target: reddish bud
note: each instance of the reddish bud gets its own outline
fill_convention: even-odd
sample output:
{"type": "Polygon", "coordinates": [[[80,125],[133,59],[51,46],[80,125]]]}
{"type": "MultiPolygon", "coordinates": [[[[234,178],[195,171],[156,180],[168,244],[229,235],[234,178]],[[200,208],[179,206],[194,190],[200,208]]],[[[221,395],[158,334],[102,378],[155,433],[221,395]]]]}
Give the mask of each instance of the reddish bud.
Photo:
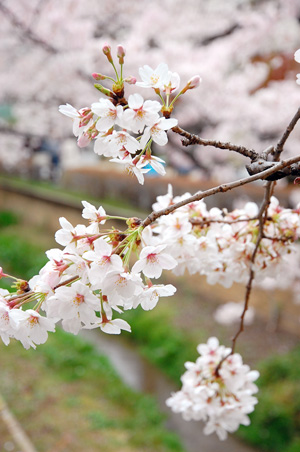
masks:
{"type": "Polygon", "coordinates": [[[107,56],[108,55],[111,53],[111,47],[106,43],[105,42],[102,48],[103,53],[107,56]]]}
{"type": "Polygon", "coordinates": [[[129,84],[136,84],[137,79],[133,76],[130,76],[126,78],[125,77],[124,81],[129,84]]]}
{"type": "Polygon", "coordinates": [[[300,177],[298,177],[294,179],[294,184],[299,185],[300,185],[300,177]]]}
{"type": "Polygon", "coordinates": [[[102,50],[104,54],[107,58],[110,63],[112,63],[113,62],[111,54],[111,47],[106,43],[105,43],[102,48],[102,50]]]}
{"type": "Polygon", "coordinates": [[[118,45],[117,48],[117,56],[119,60],[120,65],[121,64],[124,64],[125,50],[125,49],[122,45],[118,45]]]}
{"type": "Polygon", "coordinates": [[[125,49],[122,45],[118,45],[117,48],[117,54],[118,58],[123,58],[125,55],[126,54],[125,49]]]}
{"type": "Polygon", "coordinates": [[[107,77],[99,73],[93,73],[92,76],[96,81],[107,79],[105,78],[107,77]]]}

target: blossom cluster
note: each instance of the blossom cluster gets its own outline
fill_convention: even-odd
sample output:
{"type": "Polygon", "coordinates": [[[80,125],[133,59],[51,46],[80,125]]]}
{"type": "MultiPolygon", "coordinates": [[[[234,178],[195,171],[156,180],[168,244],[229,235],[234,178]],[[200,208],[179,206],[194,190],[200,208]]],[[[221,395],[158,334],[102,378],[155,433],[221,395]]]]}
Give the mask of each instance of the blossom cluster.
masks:
{"type": "MultiPolygon", "coordinates": [[[[160,277],[164,269],[183,274],[186,269],[192,274],[197,272],[206,276],[210,284],[219,283],[228,288],[234,282],[247,282],[250,268],[254,269],[256,282],[262,282],[267,278],[280,279],[284,264],[293,251],[300,234],[300,209],[285,209],[279,206],[278,200],[272,196],[264,226],[264,236],[259,245],[254,265],[251,260],[259,231],[258,208],[255,203],[246,203],[243,209],[236,209],[231,212],[214,208],[208,210],[203,200],[187,204],[168,215],[161,216],[156,222],[146,227],[136,218],[109,217],[101,206],[97,208],[83,200],[83,218],[89,221],[89,226],[81,224],[74,226],[65,218],[60,218],[61,229],[57,231],[55,239],[64,249],[53,249],[46,252],[49,262],[27,283],[17,279],[15,295],[2,291],[0,295],[0,335],[5,343],[12,337],[20,340],[26,348],[47,341],[47,331],[54,331],[56,322],[60,321],[66,331],[76,334],[83,328],[99,328],[106,333],[117,334],[124,330],[130,331],[130,325],[116,315],[140,305],[145,310],[154,309],[160,297],[173,295],[176,289],[173,285],[154,284],[152,280],[160,277]],[[124,231],[104,228],[110,219],[126,220],[128,228],[124,231]],[[24,305],[30,305],[29,309],[23,310],[24,305]],[[40,310],[45,311],[46,317],[40,314],[40,310]]],[[[168,194],[159,197],[153,207],[155,212],[187,198],[189,194],[173,198],[171,185],[168,194]]],[[[0,277],[8,276],[1,272],[0,277]]]]}
{"type": "MultiPolygon", "coordinates": [[[[173,271],[176,275],[182,275],[186,269],[192,274],[199,273],[206,276],[209,284],[219,283],[228,289],[235,282],[244,283],[248,280],[250,267],[254,269],[256,282],[261,284],[266,277],[276,279],[280,276],[290,254],[295,248],[295,243],[300,237],[300,213],[299,206],[295,209],[287,209],[280,206],[276,198],[272,197],[269,207],[263,233],[263,238],[259,245],[254,265],[251,260],[259,231],[258,206],[253,202],[247,202],[244,207],[229,212],[225,209],[213,208],[209,210],[203,200],[189,203],[169,214],[158,218],[157,222],[147,227],[144,231],[143,236],[147,244],[153,245],[163,242],[166,246],[166,251],[177,260],[177,265],[173,271]]],[[[157,197],[157,201],[153,206],[154,211],[158,211],[188,198],[191,194],[173,197],[171,185],[169,187],[168,194],[157,197]]]]}
{"type": "Polygon", "coordinates": [[[200,355],[195,363],[189,362],[185,363],[186,371],[182,376],[182,389],[171,396],[165,403],[176,413],[181,413],[185,420],[203,420],[206,424],[203,432],[208,435],[216,431],[220,440],[225,440],[228,432],[235,432],[241,425],[250,425],[248,414],[252,412],[258,400],[253,396],[257,391],[257,386],[253,383],[260,374],[256,371],[251,371],[248,365],[244,365],[241,357],[238,353],[231,354],[231,349],[219,344],[218,338],[211,337],[206,344],[200,344],[197,348],[200,355]],[[218,367],[221,361],[222,365],[218,367]]]}
{"type": "Polygon", "coordinates": [[[59,106],[59,112],[73,119],[73,132],[77,139],[78,147],[85,147],[94,139],[94,152],[99,155],[109,157],[111,161],[123,165],[128,172],[136,176],[140,184],[144,184],[144,175],[152,168],[160,175],[165,175],[164,160],[153,155],[151,148],[152,141],[161,146],[167,145],[168,140],[166,131],[177,125],[177,119],[169,117],[172,111],[177,98],[188,90],[197,87],[200,82],[200,76],[194,76],[178,94],[174,96],[180,85],[180,78],[177,73],[169,71],[167,64],[161,62],[155,70],[146,65],[138,70],[142,81],[136,83],[136,78],[132,76],[124,79],[122,75],[125,53],[123,46],[118,46],[117,54],[121,68],[120,76],[115,67],[111,54],[111,48],[107,44],[103,46],[103,51],[114,68],[116,75],[116,80],[98,73],[93,74],[95,81],[108,79],[113,81],[112,91],[99,84],[95,84],[96,88],[108,98],[100,98],[98,102],[92,103],[91,107],[86,107],[79,110],[68,104],[59,106]],[[146,100],[138,93],[130,94],[127,101],[124,97],[124,82],[144,88],[152,88],[159,97],[161,102],[154,100],[146,100]],[[163,112],[165,116],[158,114],[163,112]]]}
{"type": "Polygon", "coordinates": [[[166,245],[143,247],[138,259],[130,269],[132,252],[137,251],[140,240],[140,229],[135,219],[127,220],[130,226],[124,234],[115,229],[102,231],[102,227],[110,218],[101,206],[97,209],[84,200],[83,218],[89,220],[89,227],[81,224],[74,227],[66,218],[60,218],[61,229],[57,231],[55,239],[64,249],[52,249],[46,252],[49,262],[28,283],[24,288],[24,281],[17,281],[18,291],[13,296],[6,291],[0,293],[0,335],[5,344],[9,343],[10,336],[20,340],[25,348],[46,342],[49,331],[54,331],[56,322],[60,321],[66,331],[76,334],[82,329],[100,328],[104,332],[110,334],[118,334],[123,330],[130,331],[130,325],[122,319],[114,317],[114,313],[121,314],[124,310],[133,309],[140,305],[145,310],[153,309],[161,297],[172,296],[176,290],[173,285],[156,284],[151,281],[161,276],[163,269],[173,269],[176,265],[176,260],[165,251],[166,245]],[[22,310],[23,306],[29,303],[35,304],[32,309],[22,310]],[[40,314],[40,310],[44,311],[46,316],[40,314]]]}

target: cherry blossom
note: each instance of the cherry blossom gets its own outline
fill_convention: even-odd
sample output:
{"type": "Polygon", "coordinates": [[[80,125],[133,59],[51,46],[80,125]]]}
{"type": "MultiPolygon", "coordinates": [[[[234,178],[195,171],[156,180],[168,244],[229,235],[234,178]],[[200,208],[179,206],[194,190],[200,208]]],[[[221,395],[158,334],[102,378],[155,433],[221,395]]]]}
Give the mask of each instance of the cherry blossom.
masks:
{"type": "Polygon", "coordinates": [[[172,118],[169,119],[161,118],[154,124],[152,126],[146,127],[140,143],[143,148],[151,137],[154,142],[161,146],[167,145],[168,140],[167,135],[165,131],[170,129],[176,126],[178,122],[176,119],[172,118]]]}
{"type": "Polygon", "coordinates": [[[150,66],[146,65],[139,69],[139,73],[142,80],[142,82],[137,82],[136,85],[141,87],[148,88],[163,88],[165,84],[168,84],[169,80],[169,70],[167,64],[161,62],[154,71],[150,66]]]}
{"type": "Polygon", "coordinates": [[[123,108],[120,106],[115,107],[111,101],[107,99],[100,98],[98,102],[92,104],[91,108],[93,113],[94,113],[100,117],[97,120],[96,127],[98,131],[102,132],[106,132],[112,127],[116,124],[121,125],[122,118],[123,108]]]}
{"type": "Polygon", "coordinates": [[[136,93],[137,94],[130,95],[128,99],[128,104],[129,108],[124,112],[124,120],[127,125],[128,123],[128,128],[135,133],[141,132],[144,128],[147,124],[147,126],[151,125],[159,119],[158,113],[161,109],[161,104],[156,101],[146,100],[145,103],[143,98],[140,94],[136,93]]]}
{"type": "Polygon", "coordinates": [[[28,309],[24,311],[20,309],[13,309],[10,313],[10,317],[15,324],[14,331],[14,337],[19,340],[20,340],[24,348],[28,349],[31,347],[36,348],[36,345],[45,343],[48,338],[48,331],[53,332],[55,331],[55,324],[57,320],[54,318],[49,318],[42,316],[34,310],[28,309]]]}
{"type": "Polygon", "coordinates": [[[157,246],[147,246],[143,248],[140,254],[140,260],[135,263],[132,269],[132,273],[143,271],[146,277],[153,278],[158,278],[161,276],[163,268],[169,270],[175,267],[177,264],[176,260],[173,257],[166,253],[162,252],[166,249],[166,245],[159,245],[157,246]]]}
{"type": "Polygon", "coordinates": [[[91,204],[86,201],[82,201],[84,208],[82,212],[82,216],[84,219],[88,219],[90,223],[105,224],[106,218],[106,213],[103,207],[101,206],[97,209],[91,204]]]}
{"type": "Polygon", "coordinates": [[[204,430],[206,435],[216,432],[219,438],[224,441],[227,437],[227,432],[233,432],[237,430],[240,424],[249,425],[250,421],[247,415],[253,411],[257,400],[253,395],[258,390],[254,382],[260,374],[256,371],[250,371],[249,366],[243,364],[241,356],[236,353],[230,355],[230,350],[219,344],[217,338],[211,337],[206,344],[200,344],[197,348],[200,355],[195,363],[187,362],[185,366],[187,370],[181,378],[182,382],[182,389],[167,399],[166,403],[175,413],[181,413],[185,420],[203,420],[206,424],[204,430]],[[220,369],[217,365],[223,360],[220,369]]]}
{"type": "Polygon", "coordinates": [[[95,311],[100,311],[100,301],[85,284],[80,281],[75,281],[71,287],[63,286],[57,288],[54,295],[48,299],[46,312],[49,317],[59,316],[62,320],[62,325],[65,330],[74,334],[78,334],[83,325],[88,326],[93,322],[97,322],[95,311]]]}

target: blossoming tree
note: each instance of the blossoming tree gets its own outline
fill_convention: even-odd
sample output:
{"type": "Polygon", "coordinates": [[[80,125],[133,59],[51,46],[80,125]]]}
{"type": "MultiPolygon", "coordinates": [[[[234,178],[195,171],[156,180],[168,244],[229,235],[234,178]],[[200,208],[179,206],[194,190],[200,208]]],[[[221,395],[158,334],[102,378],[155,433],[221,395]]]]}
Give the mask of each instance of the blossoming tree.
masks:
{"type": "MultiPolygon", "coordinates": [[[[178,73],[171,72],[164,62],[154,69],[147,65],[139,69],[140,82],[133,76],[124,75],[125,48],[119,45],[114,59],[109,45],[105,44],[102,50],[113,70],[113,76],[93,72],[96,89],[102,94],[98,101],[79,109],[68,104],[58,107],[61,113],[71,118],[78,146],[83,147],[94,141],[94,151],[123,166],[143,184],[145,175],[152,166],[161,176],[165,174],[164,161],[153,154],[153,142],[160,146],[166,146],[170,132],[183,137],[183,145],[207,145],[241,154],[247,161],[248,176],[229,183],[224,183],[205,191],[174,197],[170,186],[167,194],[158,197],[151,213],[145,219],[116,217],[109,216],[102,207],[97,208],[84,200],[82,216],[89,224],[73,226],[66,218],[60,218],[60,227],[55,236],[57,243],[63,247],[47,251],[48,263],[29,281],[20,280],[1,269],[0,277],[13,279],[12,292],[0,289],[0,336],[7,346],[12,337],[20,341],[26,349],[46,342],[49,332],[54,332],[58,320],[66,331],[77,335],[81,329],[100,329],[107,334],[119,334],[122,330],[131,331],[130,325],[121,318],[123,311],[133,309],[140,305],[145,311],[154,309],[160,298],[172,296],[177,289],[171,284],[164,285],[156,282],[164,270],[172,270],[177,276],[187,271],[192,274],[206,275],[208,282],[230,287],[234,281],[245,284],[244,305],[239,328],[233,338],[231,348],[225,348],[214,336],[198,346],[199,357],[195,363],[185,363],[186,371],[182,377],[182,389],[167,399],[167,405],[187,419],[204,420],[206,434],[216,432],[220,439],[225,439],[228,432],[234,432],[240,424],[249,425],[249,416],[257,402],[255,381],[259,375],[244,364],[240,355],[235,350],[238,337],[243,330],[253,283],[262,281],[267,277],[275,278],[285,270],[290,255],[294,253],[300,234],[300,208],[292,209],[282,208],[273,194],[277,180],[293,175],[298,184],[300,173],[300,156],[281,159],[285,145],[300,117],[299,108],[276,144],[261,152],[227,142],[203,139],[182,129],[173,115],[176,110],[176,102],[188,91],[197,88],[201,81],[197,74],[181,87],[178,73]],[[207,209],[204,199],[216,193],[224,193],[259,180],[264,181],[264,198],[260,207],[250,201],[242,208],[231,211],[217,208],[207,209]],[[144,99],[138,92],[126,96],[126,84],[139,86],[156,94],[157,100],[144,99]],[[118,230],[108,225],[114,218],[124,222],[124,230],[118,230]]],[[[300,62],[300,49],[295,54],[296,61],[300,62]]]]}

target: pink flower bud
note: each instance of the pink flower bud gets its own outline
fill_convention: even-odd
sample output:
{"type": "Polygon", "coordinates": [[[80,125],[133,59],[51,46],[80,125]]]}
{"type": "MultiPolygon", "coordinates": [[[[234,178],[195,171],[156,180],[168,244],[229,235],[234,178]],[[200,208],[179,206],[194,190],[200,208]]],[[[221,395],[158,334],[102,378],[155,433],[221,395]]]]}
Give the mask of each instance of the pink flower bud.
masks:
{"type": "Polygon", "coordinates": [[[105,42],[102,48],[102,50],[105,56],[106,54],[106,56],[109,55],[111,52],[111,47],[106,43],[105,42]]]}
{"type": "Polygon", "coordinates": [[[187,89],[192,89],[196,88],[200,85],[201,81],[201,77],[198,75],[193,76],[188,82],[187,85],[189,85],[189,88],[187,89]]]}
{"type": "Polygon", "coordinates": [[[123,46],[122,45],[118,45],[117,48],[117,56],[119,60],[119,64],[122,65],[124,64],[125,50],[123,46]]]}
{"type": "Polygon", "coordinates": [[[93,73],[92,76],[96,81],[100,80],[104,80],[106,77],[103,75],[99,73],[93,73]]]}
{"type": "Polygon", "coordinates": [[[117,48],[117,56],[120,60],[120,58],[124,58],[125,56],[125,49],[122,45],[118,45],[117,48]]]}
{"type": "Polygon", "coordinates": [[[105,43],[102,48],[102,50],[104,54],[107,58],[110,63],[113,63],[113,60],[111,54],[111,47],[106,43],[105,43]]]}
{"type": "Polygon", "coordinates": [[[80,148],[86,147],[89,143],[90,143],[91,139],[86,133],[82,135],[81,135],[78,140],[77,143],[80,148]]]}
{"type": "Polygon", "coordinates": [[[130,76],[126,78],[125,77],[124,81],[129,84],[136,84],[137,79],[133,76],[130,76]]]}

